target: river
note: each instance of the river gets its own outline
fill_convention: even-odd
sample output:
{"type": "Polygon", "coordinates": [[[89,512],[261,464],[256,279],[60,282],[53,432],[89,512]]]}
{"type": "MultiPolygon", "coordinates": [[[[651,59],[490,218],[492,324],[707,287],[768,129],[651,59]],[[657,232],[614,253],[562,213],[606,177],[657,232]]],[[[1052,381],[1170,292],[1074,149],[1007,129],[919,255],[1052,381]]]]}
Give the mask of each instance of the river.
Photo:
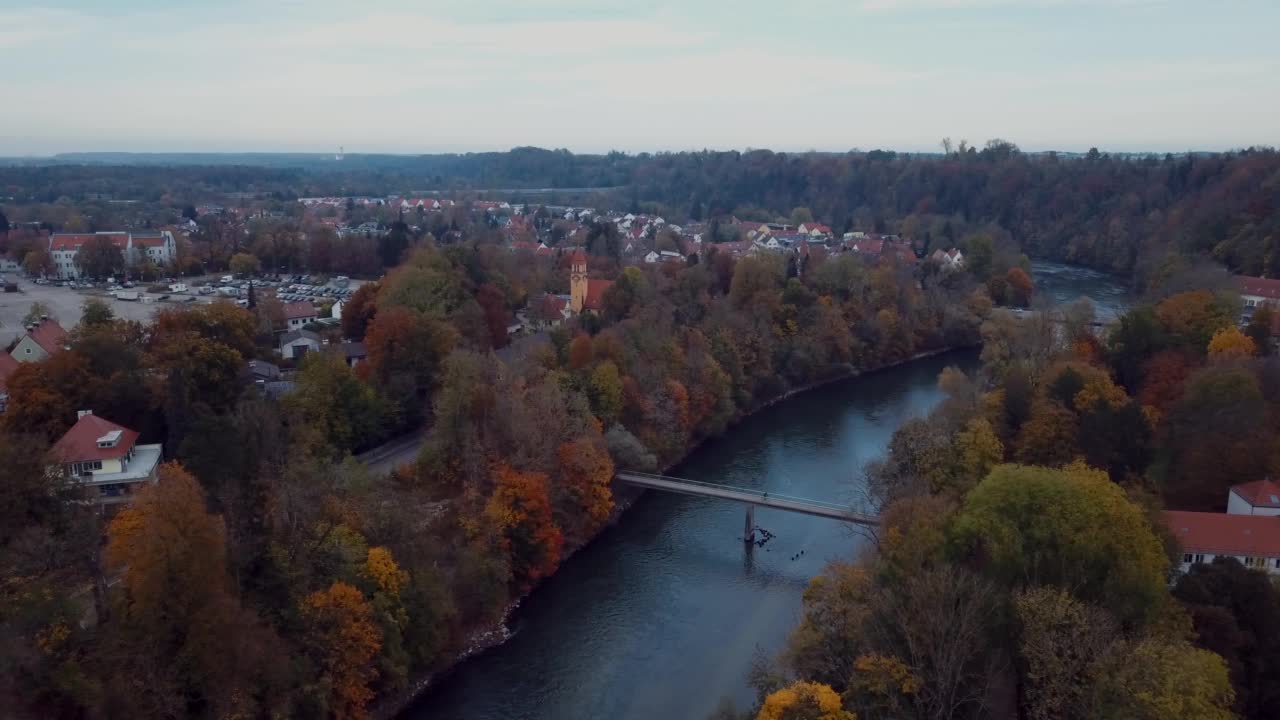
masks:
{"type": "MultiPolygon", "coordinates": [[[[706,718],[726,696],[743,709],[753,701],[746,679],[755,652],[776,653],[799,620],[802,590],[828,559],[853,557],[867,540],[840,522],[760,508],[755,521],[777,537],[749,554],[741,541],[744,507],[727,501],[651,492],[640,498],[621,520],[567,562],[525,601],[512,618],[510,641],[460,665],[402,715],[405,720],[595,719],[626,720],[706,718]]],[[[909,419],[926,414],[940,399],[935,377],[947,364],[969,369],[977,366],[977,353],[961,351],[843,381],[794,397],[747,419],[692,454],[672,475],[827,501],[861,502],[865,464],[882,456],[894,431],[909,419]]],[[[1037,263],[1035,275],[1043,293],[1065,303],[1085,294],[1095,300],[1100,318],[1114,315],[1127,300],[1122,288],[1109,276],[1064,266],[1037,263]]]]}

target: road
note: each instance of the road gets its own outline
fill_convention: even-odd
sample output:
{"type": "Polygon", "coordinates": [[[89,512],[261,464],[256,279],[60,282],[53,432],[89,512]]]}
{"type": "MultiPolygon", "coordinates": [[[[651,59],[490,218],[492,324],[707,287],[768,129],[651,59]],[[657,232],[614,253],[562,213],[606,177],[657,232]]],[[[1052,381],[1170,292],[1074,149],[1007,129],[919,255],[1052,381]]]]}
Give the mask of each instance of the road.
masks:
{"type": "Polygon", "coordinates": [[[422,446],[425,441],[425,428],[398,438],[378,447],[356,456],[356,459],[365,464],[374,474],[385,474],[402,465],[412,463],[416,461],[422,446]]]}

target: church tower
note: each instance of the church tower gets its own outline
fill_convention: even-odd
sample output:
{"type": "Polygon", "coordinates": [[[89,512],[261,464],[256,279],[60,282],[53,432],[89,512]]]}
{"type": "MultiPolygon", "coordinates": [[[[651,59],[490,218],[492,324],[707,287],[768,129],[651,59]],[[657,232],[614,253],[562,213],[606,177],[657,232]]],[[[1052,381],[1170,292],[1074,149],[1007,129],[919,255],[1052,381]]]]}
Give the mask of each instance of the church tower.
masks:
{"type": "Polygon", "coordinates": [[[571,294],[570,307],[574,314],[580,314],[584,308],[587,294],[588,282],[586,253],[579,247],[573,253],[571,257],[571,294]]]}

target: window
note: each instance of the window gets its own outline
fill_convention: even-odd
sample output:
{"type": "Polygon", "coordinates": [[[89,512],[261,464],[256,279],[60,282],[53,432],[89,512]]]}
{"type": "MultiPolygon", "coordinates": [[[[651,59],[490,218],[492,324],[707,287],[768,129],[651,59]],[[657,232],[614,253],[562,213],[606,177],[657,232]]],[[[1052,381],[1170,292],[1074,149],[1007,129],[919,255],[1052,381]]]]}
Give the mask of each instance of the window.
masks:
{"type": "Polygon", "coordinates": [[[1247,556],[1244,563],[1246,567],[1253,567],[1255,563],[1255,557],[1247,556]]]}
{"type": "Polygon", "coordinates": [[[1194,559],[1195,563],[1203,563],[1205,558],[1204,554],[1195,554],[1194,559]]]}
{"type": "Polygon", "coordinates": [[[1183,555],[1183,563],[1193,563],[1193,556],[1190,552],[1183,555]]]}

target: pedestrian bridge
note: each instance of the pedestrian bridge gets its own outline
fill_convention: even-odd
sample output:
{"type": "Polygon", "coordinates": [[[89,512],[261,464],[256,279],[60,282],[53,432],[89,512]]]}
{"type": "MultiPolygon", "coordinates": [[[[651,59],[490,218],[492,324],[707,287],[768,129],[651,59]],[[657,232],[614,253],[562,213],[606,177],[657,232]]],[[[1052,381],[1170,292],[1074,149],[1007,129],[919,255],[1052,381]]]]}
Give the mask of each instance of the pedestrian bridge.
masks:
{"type": "Polygon", "coordinates": [[[620,482],[649,489],[736,501],[748,505],[744,539],[749,542],[754,539],[754,507],[759,506],[839,520],[861,525],[878,525],[879,519],[877,515],[858,511],[848,506],[751,489],[715,484],[680,478],[627,471],[616,473],[616,479],[620,482]]]}

